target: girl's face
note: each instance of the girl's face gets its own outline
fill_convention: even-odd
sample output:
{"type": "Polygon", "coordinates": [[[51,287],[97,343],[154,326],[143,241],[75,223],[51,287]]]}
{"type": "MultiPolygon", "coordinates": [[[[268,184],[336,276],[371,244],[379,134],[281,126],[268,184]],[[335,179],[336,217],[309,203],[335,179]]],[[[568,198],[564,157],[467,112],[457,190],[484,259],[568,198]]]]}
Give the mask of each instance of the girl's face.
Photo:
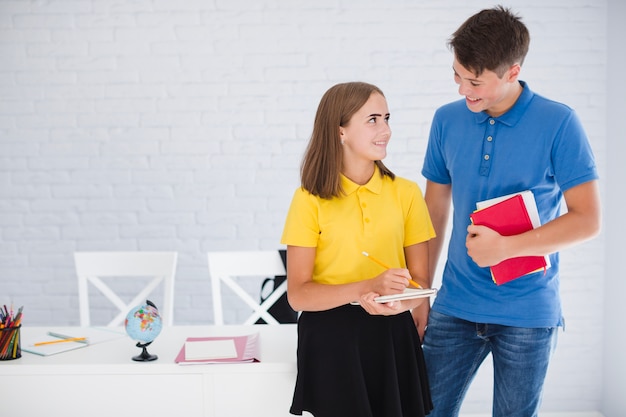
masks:
{"type": "Polygon", "coordinates": [[[356,161],[360,160],[367,161],[383,160],[386,156],[386,150],[391,134],[391,130],[389,126],[389,118],[390,116],[386,100],[383,96],[375,92],[370,97],[366,103],[353,115],[346,126],[340,127],[340,136],[344,149],[344,162],[356,161]]]}
{"type": "Polygon", "coordinates": [[[501,78],[494,72],[486,69],[480,76],[476,77],[474,73],[464,67],[455,59],[453,63],[454,77],[455,82],[459,85],[459,94],[465,96],[467,108],[471,111],[477,113],[483,111],[494,117],[499,116],[509,110],[514,104],[519,94],[519,85],[517,78],[520,68],[517,64],[513,65],[501,78]]]}

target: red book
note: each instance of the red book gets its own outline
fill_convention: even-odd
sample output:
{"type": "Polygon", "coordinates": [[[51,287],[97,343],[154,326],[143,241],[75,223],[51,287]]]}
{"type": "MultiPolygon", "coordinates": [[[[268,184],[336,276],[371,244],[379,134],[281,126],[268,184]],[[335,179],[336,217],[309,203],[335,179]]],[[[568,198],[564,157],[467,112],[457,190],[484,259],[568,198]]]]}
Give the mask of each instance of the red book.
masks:
{"type": "MultiPolygon", "coordinates": [[[[535,201],[532,192],[527,191],[513,195],[477,203],[478,210],[469,216],[474,224],[486,226],[504,236],[508,236],[520,234],[539,226],[539,218],[535,201]]],[[[490,267],[493,280],[496,284],[500,285],[525,275],[547,269],[550,265],[548,256],[527,256],[508,259],[490,267]]]]}

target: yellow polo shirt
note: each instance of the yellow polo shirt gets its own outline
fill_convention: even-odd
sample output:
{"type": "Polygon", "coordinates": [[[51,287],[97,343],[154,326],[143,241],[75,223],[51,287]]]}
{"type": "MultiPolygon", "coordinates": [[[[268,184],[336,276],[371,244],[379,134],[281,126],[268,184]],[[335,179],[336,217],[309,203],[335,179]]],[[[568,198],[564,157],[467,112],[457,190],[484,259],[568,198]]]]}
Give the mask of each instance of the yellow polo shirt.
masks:
{"type": "Polygon", "coordinates": [[[398,177],[394,180],[386,176],[382,179],[377,168],[369,182],[362,187],[342,175],[341,180],[346,195],[338,198],[322,199],[301,188],[295,190],[280,243],[291,246],[312,247],[317,248],[313,276],[314,281],[327,284],[338,284],[358,281],[372,278],[383,272],[384,268],[364,256],[363,250],[391,267],[406,267],[403,247],[423,242],[436,236],[419,186],[414,182],[398,177]]]}

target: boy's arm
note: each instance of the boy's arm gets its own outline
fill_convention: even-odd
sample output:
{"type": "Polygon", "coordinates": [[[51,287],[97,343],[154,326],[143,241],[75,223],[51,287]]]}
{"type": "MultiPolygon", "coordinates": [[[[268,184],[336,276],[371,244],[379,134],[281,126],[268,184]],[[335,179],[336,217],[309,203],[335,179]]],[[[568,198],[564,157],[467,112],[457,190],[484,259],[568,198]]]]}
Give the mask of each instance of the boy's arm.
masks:
{"type": "MultiPolygon", "coordinates": [[[[434,277],[436,268],[444,242],[449,215],[451,202],[451,188],[450,184],[441,184],[430,181],[427,181],[424,198],[428,208],[436,235],[436,237],[428,241],[428,287],[432,287],[434,277]]],[[[426,302],[412,310],[412,315],[417,328],[419,335],[422,340],[427,322],[430,307],[430,303],[426,302]]]]}
{"type": "Polygon", "coordinates": [[[451,185],[438,183],[428,180],[426,186],[424,198],[428,208],[436,235],[436,237],[428,241],[429,263],[429,287],[432,286],[436,268],[443,247],[450,210],[451,202],[451,185]]]}
{"type": "Polygon", "coordinates": [[[564,192],[564,198],[568,212],[562,215],[540,227],[519,235],[505,237],[486,227],[469,225],[466,243],[469,256],[481,267],[495,265],[505,259],[522,256],[544,256],[567,248],[594,237],[599,233],[601,226],[601,212],[598,181],[593,180],[574,187],[564,192]]]}

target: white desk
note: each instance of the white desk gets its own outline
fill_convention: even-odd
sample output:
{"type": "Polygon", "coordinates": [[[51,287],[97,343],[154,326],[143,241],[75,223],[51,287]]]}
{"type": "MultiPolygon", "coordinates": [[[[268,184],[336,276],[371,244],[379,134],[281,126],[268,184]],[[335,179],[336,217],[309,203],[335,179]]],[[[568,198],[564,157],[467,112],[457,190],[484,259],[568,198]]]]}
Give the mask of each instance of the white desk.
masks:
{"type": "MultiPolygon", "coordinates": [[[[29,417],[38,415],[81,416],[133,416],[237,417],[288,416],[296,375],[296,354],[297,336],[296,325],[256,325],[252,326],[176,326],[163,329],[160,335],[148,348],[149,353],[158,355],[158,360],[149,362],[137,362],[130,359],[142,352],[128,336],[122,338],[51,356],[43,357],[24,352],[19,360],[0,361],[0,415],[10,417],[29,417]],[[232,335],[248,334],[260,331],[260,363],[188,365],[178,365],[174,361],[186,338],[195,336],[232,335]]],[[[30,328],[22,326],[22,339],[29,332],[55,331],[72,335],[80,333],[80,328],[30,328]]]]}

